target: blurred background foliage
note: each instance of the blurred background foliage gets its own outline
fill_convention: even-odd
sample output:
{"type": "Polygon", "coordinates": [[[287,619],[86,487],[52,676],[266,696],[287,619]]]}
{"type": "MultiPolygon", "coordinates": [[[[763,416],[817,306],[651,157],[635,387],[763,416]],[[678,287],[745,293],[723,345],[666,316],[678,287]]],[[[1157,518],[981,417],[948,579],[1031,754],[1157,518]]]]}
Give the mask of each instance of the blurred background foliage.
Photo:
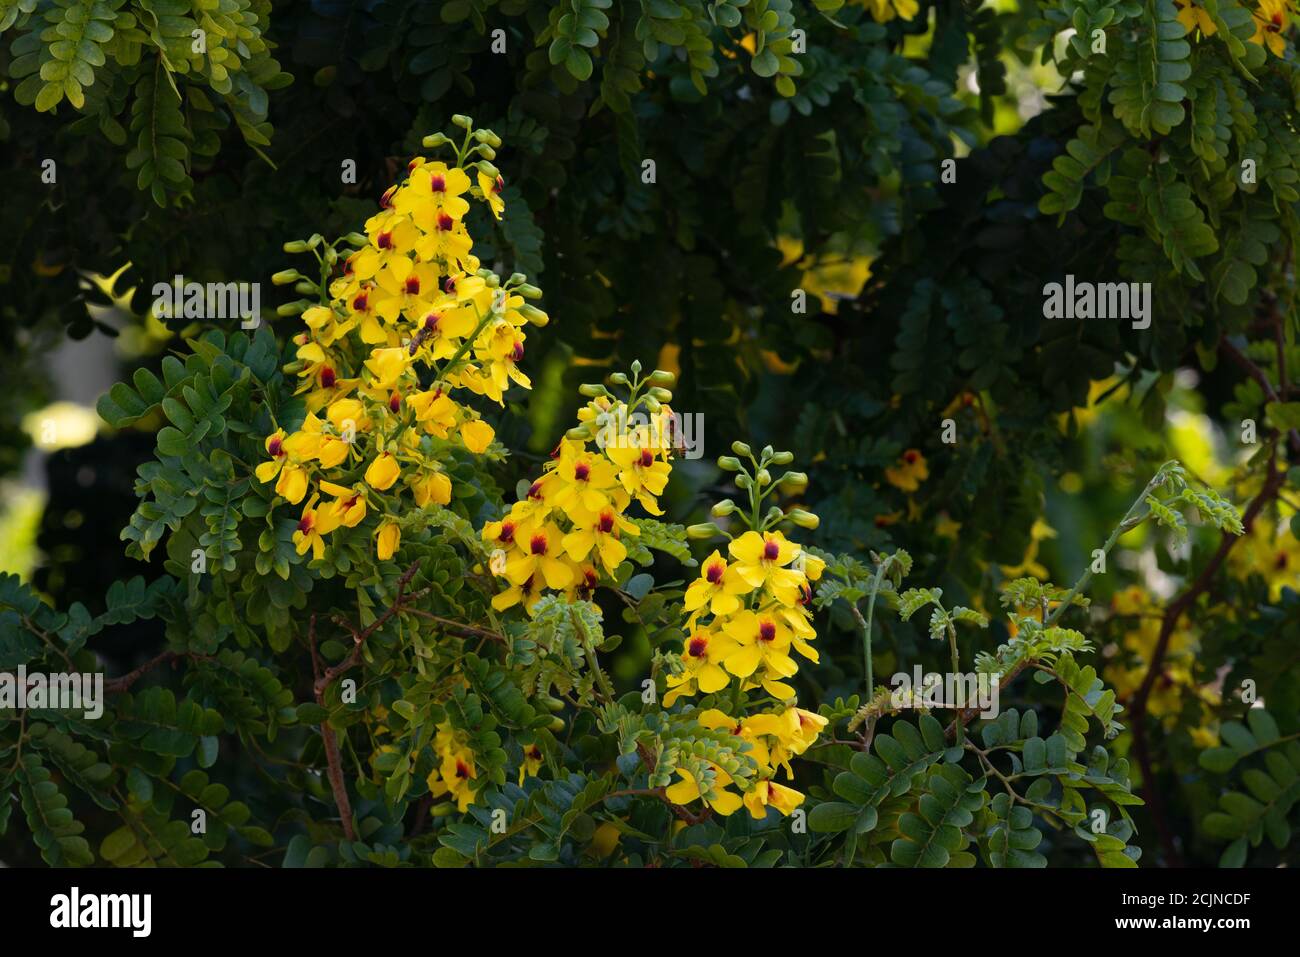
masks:
{"type": "MultiPolygon", "coordinates": [[[[690,523],[729,488],[710,463],[736,436],[793,450],[812,478],[804,504],[823,518],[813,544],[858,555],[905,546],[918,561],[914,579],[941,585],[950,598],[995,613],[997,585],[1021,574],[1072,582],[1159,463],[1174,456],[1243,507],[1261,496],[1250,531],[1176,617],[1160,652],[1163,619],[1221,545],[1219,532],[1194,527],[1187,550],[1152,532],[1133,536],[1091,588],[1097,662],[1126,701],[1152,672],[1135,775],[1149,804],[1134,811],[1148,861],[1215,863],[1226,838],[1201,824],[1215,809],[1223,779],[1197,761],[1248,708],[1239,691],[1248,679],[1290,736],[1300,731],[1300,549],[1293,520],[1298,505],[1294,269],[1297,68],[1284,4],[1281,55],[1249,37],[1261,5],[1218,2],[1219,29],[1190,34],[1169,22],[1189,4],[936,0],[907,15],[906,3],[450,0],[227,2],[0,0],[0,158],[7,184],[0,210],[0,337],[9,397],[0,409],[0,469],[5,475],[0,570],[18,572],[60,607],[77,600],[97,608],[110,581],[160,572],[125,558],[118,535],[134,507],[133,472],[151,453],[158,416],[112,434],[91,413],[97,391],[179,348],[186,329],[149,316],[152,284],[171,279],[263,282],[265,319],[280,334],[269,274],[288,266],[284,238],[355,229],[423,137],[463,111],[500,133],[508,212],[497,227],[482,213],[471,225],[484,263],[525,272],[544,289],[552,327],[528,343],[533,392],[512,391],[496,429],[514,455],[497,480],[503,489],[532,474],[574,416],[577,385],[636,360],[679,373],[675,408],[704,414],[706,458],[679,466],[665,501],[671,521],[690,523]],[[1153,324],[1140,332],[1124,322],[1044,320],[1043,285],[1067,275],[1155,283],[1153,324]],[[113,28],[102,55],[77,47],[85,98],[26,95],[21,82],[58,55],[40,30],[87,17],[113,28]],[[1186,123],[1172,122],[1171,89],[1141,88],[1166,129],[1109,109],[1105,95],[1130,89],[1139,66],[1173,78],[1190,58],[1186,123]],[[231,81],[174,45],[219,6],[244,72],[231,81]],[[1260,187],[1233,188],[1240,158],[1258,158],[1260,187]],[[1108,37],[1110,53],[1074,49],[1096,27],[1108,37]],[[1188,39],[1140,62],[1142,41],[1188,39]],[[1268,474],[1291,463],[1288,480],[1269,490],[1268,474]],[[1219,240],[1209,250],[1197,226],[1207,222],[1219,240]]],[[[815,701],[861,690],[853,622],[841,607],[823,625],[825,658],[798,676],[815,701]]],[[[919,627],[880,625],[877,674],[934,656],[919,627]]],[[[124,668],[161,640],[146,624],[106,631],[99,650],[124,668]]],[[[653,648],[631,623],[611,668],[624,687],[635,687],[653,648]]],[[[1252,864],[1285,859],[1286,840],[1252,851],[1252,864]]],[[[997,623],[978,642],[990,649],[1007,636],[997,623]]]]}

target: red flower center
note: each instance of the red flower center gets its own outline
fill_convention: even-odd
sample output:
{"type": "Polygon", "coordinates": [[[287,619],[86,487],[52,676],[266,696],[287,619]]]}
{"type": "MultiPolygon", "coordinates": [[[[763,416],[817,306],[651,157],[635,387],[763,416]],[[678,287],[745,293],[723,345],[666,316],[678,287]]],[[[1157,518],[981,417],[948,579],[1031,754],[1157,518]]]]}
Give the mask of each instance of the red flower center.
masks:
{"type": "Polygon", "coordinates": [[[277,436],[272,436],[268,442],[268,453],[277,458],[284,454],[282,450],[282,440],[277,436]]]}
{"type": "Polygon", "coordinates": [[[458,759],[456,765],[456,777],[463,779],[469,777],[469,770],[467,765],[462,761],[458,759]]]}
{"type": "Polygon", "coordinates": [[[390,396],[389,407],[391,412],[396,413],[400,410],[401,401],[401,397],[399,393],[394,393],[390,396]]]}
{"type": "Polygon", "coordinates": [[[405,293],[415,295],[419,293],[421,286],[420,279],[414,275],[410,275],[405,282],[405,293]]]}
{"type": "Polygon", "coordinates": [[[531,553],[535,555],[545,555],[547,551],[547,540],[545,534],[536,534],[531,538],[530,545],[531,553]]]}
{"type": "Polygon", "coordinates": [[[455,292],[457,281],[455,277],[448,276],[444,282],[444,291],[450,294],[455,292]]]}
{"type": "Polygon", "coordinates": [[[654,463],[654,455],[649,449],[643,449],[640,454],[639,461],[640,468],[648,468],[654,463]]]}
{"type": "Polygon", "coordinates": [[[530,485],[527,497],[530,499],[536,499],[540,498],[541,486],[541,482],[535,482],[530,485]]]}
{"type": "Polygon", "coordinates": [[[764,620],[760,623],[759,632],[759,636],[762,641],[770,642],[776,639],[776,627],[774,623],[768,620],[764,620]]]}
{"type": "Polygon", "coordinates": [[[909,450],[903,456],[905,463],[909,465],[915,464],[918,458],[918,453],[914,450],[909,450]]]}
{"type": "Polygon", "coordinates": [[[379,233],[376,240],[378,248],[383,249],[387,249],[392,247],[392,235],[391,230],[386,230],[379,233]]]}
{"type": "Polygon", "coordinates": [[[575,465],[574,473],[576,481],[585,481],[589,478],[590,472],[590,467],[585,463],[580,462],[575,465]]]}
{"type": "Polygon", "coordinates": [[[437,228],[441,231],[450,231],[454,225],[454,221],[451,216],[445,213],[440,213],[437,222],[437,228]]]}
{"type": "Polygon", "coordinates": [[[689,642],[688,651],[689,656],[696,658],[704,657],[707,651],[708,642],[707,638],[699,636],[693,636],[689,642]]]}
{"type": "Polygon", "coordinates": [[[334,388],[336,378],[335,371],[331,368],[326,366],[321,369],[320,378],[321,386],[326,389],[334,388]]]}
{"type": "Polygon", "coordinates": [[[614,518],[611,512],[606,511],[600,515],[598,527],[601,533],[608,534],[614,530],[614,518]]]}
{"type": "Polygon", "coordinates": [[[499,194],[503,191],[504,185],[503,177],[497,176],[492,192],[499,194]]]}
{"type": "Polygon", "coordinates": [[[511,352],[510,358],[513,362],[517,363],[523,360],[525,353],[523,342],[516,342],[511,352]]]}
{"type": "Polygon", "coordinates": [[[764,560],[773,561],[778,560],[780,553],[779,544],[774,541],[767,541],[764,546],[763,555],[764,560]]]}
{"type": "Polygon", "coordinates": [[[368,293],[362,290],[354,299],[352,305],[354,310],[358,312],[365,312],[368,302],[368,293]]]}
{"type": "Polygon", "coordinates": [[[709,584],[718,584],[722,579],[726,568],[720,563],[712,563],[706,570],[706,579],[709,584]]]}
{"type": "Polygon", "coordinates": [[[503,522],[499,537],[499,541],[506,543],[512,542],[515,530],[514,524],[510,522],[503,522]]]}
{"type": "Polygon", "coordinates": [[[445,177],[439,173],[435,173],[431,176],[430,185],[432,192],[437,193],[444,193],[446,189],[446,184],[445,177]]]}
{"type": "Polygon", "coordinates": [[[392,186],[383,193],[380,200],[381,208],[392,208],[392,198],[398,188],[396,186],[392,186]]]}
{"type": "Polygon", "coordinates": [[[305,534],[310,532],[314,524],[314,513],[306,513],[301,519],[297,527],[298,531],[305,534]]]}

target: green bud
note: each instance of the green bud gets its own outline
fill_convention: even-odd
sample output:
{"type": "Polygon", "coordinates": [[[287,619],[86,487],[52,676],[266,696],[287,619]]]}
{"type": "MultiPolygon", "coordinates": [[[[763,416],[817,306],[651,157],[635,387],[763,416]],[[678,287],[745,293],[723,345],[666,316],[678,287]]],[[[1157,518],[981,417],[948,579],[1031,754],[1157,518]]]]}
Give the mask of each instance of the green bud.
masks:
{"type": "Polygon", "coordinates": [[[566,431],[565,437],[573,441],[583,441],[590,437],[586,428],[581,426],[572,428],[566,431]]]}
{"type": "Polygon", "coordinates": [[[304,279],[295,283],[294,287],[294,291],[304,296],[310,296],[317,295],[319,291],[317,286],[309,281],[304,279]]]}
{"type": "Polygon", "coordinates": [[[456,812],[456,805],[450,802],[442,802],[431,807],[430,812],[431,816],[436,817],[443,817],[448,816],[456,812]]]}
{"type": "Polygon", "coordinates": [[[717,459],[717,464],[722,470],[736,472],[740,470],[741,464],[739,460],[732,456],[724,456],[717,459]]]}
{"type": "Polygon", "coordinates": [[[702,523],[693,525],[687,527],[686,532],[688,539],[695,540],[705,540],[710,539],[719,534],[719,531],[713,523],[702,523]]]}
{"type": "Polygon", "coordinates": [[[542,292],[540,288],[525,282],[520,284],[516,290],[520,295],[527,299],[536,299],[542,297],[542,292]]]}
{"type": "Polygon", "coordinates": [[[760,488],[765,487],[770,484],[772,480],[770,474],[766,468],[762,468],[757,473],[756,478],[760,488]]]}
{"type": "Polygon", "coordinates": [[[647,379],[654,386],[671,387],[675,385],[676,377],[673,373],[667,371],[655,369],[647,379]]]}
{"type": "Polygon", "coordinates": [[[318,233],[314,233],[307,241],[307,245],[309,249],[315,249],[325,241],[322,235],[318,233]]]}
{"type": "Polygon", "coordinates": [[[739,473],[735,479],[735,483],[738,489],[747,490],[751,488],[753,484],[751,477],[745,473],[739,473]]]}
{"type": "Polygon", "coordinates": [[[761,452],[761,459],[766,460],[770,460],[774,453],[774,448],[770,445],[766,445],[761,452]]]}
{"type": "Polygon", "coordinates": [[[624,386],[628,384],[628,379],[625,373],[616,372],[609,375],[609,380],[613,385],[624,386]]]}
{"type": "Polygon", "coordinates": [[[549,321],[549,317],[546,313],[530,304],[525,303],[519,308],[519,312],[529,323],[538,327],[544,327],[549,321]]]}
{"type": "Polygon", "coordinates": [[[711,510],[711,514],[715,517],[724,517],[734,513],[737,508],[735,502],[730,499],[725,499],[716,503],[711,510]]]}
{"type": "Polygon", "coordinates": [[[354,231],[349,233],[344,237],[344,241],[355,248],[361,248],[367,245],[369,241],[367,236],[362,233],[354,231]]]}
{"type": "Polygon", "coordinates": [[[526,282],[527,276],[521,272],[514,272],[507,280],[506,285],[513,286],[521,284],[526,282]]]}
{"type": "Polygon", "coordinates": [[[792,490],[798,490],[804,488],[808,485],[808,478],[806,474],[802,472],[791,471],[784,474],[780,480],[780,484],[792,490]]]}
{"type": "Polygon", "coordinates": [[[338,261],[338,252],[331,246],[327,246],[324,252],[323,257],[326,264],[332,266],[338,261]]]}
{"type": "Polygon", "coordinates": [[[771,525],[783,518],[784,514],[781,508],[777,506],[771,506],[765,516],[765,524],[771,525]]]}
{"type": "Polygon", "coordinates": [[[750,446],[743,442],[739,441],[734,441],[731,447],[734,453],[739,456],[752,457],[752,452],[750,446]]]}
{"type": "Polygon", "coordinates": [[[501,138],[490,129],[484,129],[478,132],[484,135],[486,142],[494,148],[500,148],[502,144],[501,138]]]}
{"type": "Polygon", "coordinates": [[[499,171],[489,160],[495,157],[495,153],[493,156],[485,158],[477,163],[478,168],[485,174],[494,180],[501,175],[499,171]]]}
{"type": "Polygon", "coordinates": [[[771,455],[771,463],[777,465],[787,465],[794,461],[793,452],[785,451],[776,452],[771,455]]]}
{"type": "Polygon", "coordinates": [[[799,527],[811,530],[818,528],[820,521],[819,517],[815,514],[799,508],[793,508],[785,515],[789,520],[799,527]]]}
{"type": "Polygon", "coordinates": [[[660,402],[671,402],[673,394],[670,390],[656,386],[652,386],[648,391],[648,395],[652,396],[660,402]]]}
{"type": "MultiPolygon", "coordinates": [[[[480,145],[476,149],[485,160],[491,160],[495,158],[496,154],[494,150],[490,146],[484,145],[480,145]]],[[[488,175],[494,175],[489,173],[488,175]]]]}
{"type": "Polygon", "coordinates": [[[561,700],[550,695],[538,695],[537,698],[547,710],[554,712],[559,712],[565,707],[565,703],[561,700]]]}
{"type": "Polygon", "coordinates": [[[423,137],[422,144],[425,148],[436,148],[453,142],[444,134],[440,132],[423,137]]]}
{"type": "Polygon", "coordinates": [[[274,273],[272,277],[273,284],[278,286],[287,285],[303,278],[301,274],[298,270],[291,268],[274,273]]]}
{"type": "Polygon", "coordinates": [[[284,317],[299,315],[312,304],[304,300],[298,300],[296,301],[284,304],[278,307],[276,311],[277,316],[284,317]]]}
{"type": "Polygon", "coordinates": [[[660,402],[652,395],[648,394],[644,396],[644,402],[647,409],[652,413],[656,413],[660,412],[662,407],[660,402]]]}
{"type": "Polygon", "coordinates": [[[566,726],[565,721],[559,716],[552,717],[549,728],[552,732],[557,734],[563,732],[566,726]]]}
{"type": "Polygon", "coordinates": [[[633,360],[630,368],[634,375],[639,375],[642,367],[639,360],[633,360]]]}
{"type": "Polygon", "coordinates": [[[585,397],[592,398],[607,396],[609,393],[604,385],[597,383],[589,383],[579,385],[579,393],[585,397]]]}
{"type": "Polygon", "coordinates": [[[472,126],[472,118],[463,114],[454,114],[451,118],[451,124],[468,131],[472,126]]]}
{"type": "Polygon", "coordinates": [[[286,241],[282,247],[284,252],[294,254],[304,253],[310,250],[307,242],[302,240],[286,241]]]}

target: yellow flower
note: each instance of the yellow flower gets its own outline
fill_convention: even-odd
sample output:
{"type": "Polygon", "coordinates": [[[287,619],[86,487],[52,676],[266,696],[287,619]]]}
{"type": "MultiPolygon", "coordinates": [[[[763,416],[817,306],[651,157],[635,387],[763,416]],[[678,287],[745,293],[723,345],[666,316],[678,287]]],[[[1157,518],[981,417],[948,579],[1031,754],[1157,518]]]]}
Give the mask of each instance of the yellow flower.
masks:
{"type": "Polygon", "coordinates": [[[494,439],[495,434],[491,426],[479,419],[472,419],[462,424],[459,430],[460,436],[466,448],[472,453],[483,454],[494,439]]]}
{"type": "MultiPolygon", "coordinates": [[[[729,816],[742,806],[742,799],[733,792],[725,790],[726,786],[732,783],[732,778],[722,769],[714,766],[715,775],[714,786],[714,796],[703,798],[706,804],[722,816],[729,816]]],[[[703,796],[693,775],[684,768],[675,769],[681,780],[666,789],[665,795],[672,803],[683,806],[703,796]]]]}
{"type": "Polygon", "coordinates": [[[435,471],[413,480],[411,484],[416,504],[423,507],[430,503],[441,505],[448,505],[451,499],[452,485],[450,479],[444,472],[435,471]]]}
{"type": "Polygon", "coordinates": [[[576,563],[586,558],[594,548],[606,570],[612,573],[627,555],[627,548],[619,540],[620,534],[625,533],[634,536],[640,535],[639,529],[611,508],[603,508],[591,523],[576,525],[573,531],[564,536],[562,545],[569,558],[576,563]]]}
{"type": "Polygon", "coordinates": [[[754,819],[761,820],[766,817],[767,807],[775,807],[783,816],[787,816],[804,802],[804,794],[768,779],[757,782],[744,797],[744,803],[754,819]]]}
{"type": "Polygon", "coordinates": [[[429,774],[426,782],[434,798],[446,795],[456,800],[458,809],[462,814],[475,802],[475,795],[470,783],[477,777],[472,751],[464,748],[448,748],[443,753],[439,766],[429,774]]]}
{"type": "Polygon", "coordinates": [[[315,507],[320,495],[314,494],[304,509],[293,538],[297,553],[302,556],[310,547],[314,559],[318,560],[323,558],[325,550],[324,536],[338,527],[339,519],[334,510],[329,508],[321,509],[315,507]]]}
{"type": "Polygon", "coordinates": [[[349,488],[325,481],[321,481],[320,486],[323,491],[336,497],[330,506],[342,527],[354,527],[364,520],[367,510],[367,502],[362,487],[349,488]]]}
{"type": "Polygon", "coordinates": [[[573,579],[573,570],[556,556],[561,550],[560,546],[561,538],[558,528],[551,522],[533,531],[526,543],[521,543],[522,549],[507,561],[505,573],[509,581],[516,585],[522,585],[536,575],[544,580],[547,587],[557,590],[566,588],[573,579]]]}
{"type": "Polygon", "coordinates": [[[523,760],[519,772],[518,783],[521,787],[526,777],[537,775],[544,760],[543,753],[537,743],[530,744],[523,747],[523,760]]]}
{"type": "Polygon", "coordinates": [[[679,697],[694,693],[695,688],[707,695],[724,689],[731,681],[721,664],[741,647],[730,636],[705,629],[700,629],[691,633],[685,640],[681,658],[686,669],[683,674],[667,678],[671,689],[664,697],[664,707],[670,707],[679,697]]]}
{"type": "Polygon", "coordinates": [[[1282,34],[1288,29],[1291,12],[1290,3],[1286,0],[1260,0],[1259,6],[1253,13],[1255,32],[1250,41],[1268,48],[1275,56],[1282,57],[1285,51],[1285,40],[1282,34]]]}
{"type": "Polygon", "coordinates": [[[1174,0],[1180,9],[1177,18],[1189,35],[1198,28],[1204,36],[1213,36],[1217,30],[1217,26],[1207,11],[1193,0],[1174,0]]]}
{"type": "Polygon", "coordinates": [[[711,614],[722,616],[730,615],[740,608],[740,600],[736,596],[749,592],[752,587],[739,574],[735,567],[729,567],[718,551],[714,550],[703,563],[701,577],[688,587],[684,597],[684,608],[688,611],[695,611],[707,603],[711,614]]]}
{"type": "Polygon", "coordinates": [[[735,567],[736,575],[751,588],[768,587],[780,603],[789,605],[797,602],[804,576],[788,567],[801,553],[800,546],[789,542],[780,531],[760,533],[750,530],[729,543],[729,554],[738,561],[735,567]]]}
{"type": "Polygon", "coordinates": [[[397,522],[390,520],[386,520],[378,527],[376,535],[376,548],[378,560],[385,561],[391,559],[396,551],[400,544],[401,530],[397,522]]]}
{"type": "Polygon", "coordinates": [[[375,458],[368,467],[365,474],[365,482],[376,490],[381,491],[387,490],[396,482],[400,475],[401,469],[392,453],[384,452],[375,458]]]}
{"type": "Polygon", "coordinates": [[[862,0],[862,4],[877,22],[890,22],[896,15],[904,20],[909,21],[915,17],[919,10],[918,0],[862,0]]]}
{"type": "Polygon", "coordinates": [[[499,221],[505,204],[501,194],[504,189],[504,179],[498,175],[495,180],[480,170],[477,177],[479,187],[488,203],[495,218],[499,221]]]}
{"type": "Polygon", "coordinates": [[[910,493],[916,491],[922,482],[928,478],[928,468],[926,460],[920,451],[916,449],[909,449],[901,456],[897,465],[885,469],[885,477],[889,483],[902,491],[910,493]]]}

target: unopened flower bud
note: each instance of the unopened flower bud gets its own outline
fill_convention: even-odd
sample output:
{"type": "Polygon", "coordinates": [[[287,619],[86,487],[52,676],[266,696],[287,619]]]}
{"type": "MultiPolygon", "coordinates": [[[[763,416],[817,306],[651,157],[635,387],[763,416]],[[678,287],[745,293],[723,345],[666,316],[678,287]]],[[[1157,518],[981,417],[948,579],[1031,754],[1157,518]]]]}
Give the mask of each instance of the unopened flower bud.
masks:
{"type": "Polygon", "coordinates": [[[757,481],[760,487],[765,487],[772,482],[770,474],[766,468],[762,468],[758,472],[756,476],[757,481]]]}
{"type": "Polygon", "coordinates": [[[634,375],[639,375],[641,368],[641,364],[639,360],[633,360],[630,368],[634,375]]]}
{"type": "Polygon", "coordinates": [[[452,142],[445,134],[439,132],[424,137],[421,144],[426,148],[434,148],[446,145],[452,142]]]}
{"type": "Polygon", "coordinates": [[[525,303],[518,310],[521,316],[531,324],[540,328],[545,326],[549,321],[549,317],[547,313],[529,304],[525,303]]]}
{"type": "Polygon", "coordinates": [[[663,370],[656,369],[649,375],[648,380],[652,385],[664,387],[672,387],[676,381],[676,377],[673,373],[663,370]]]}
{"type": "Polygon", "coordinates": [[[284,252],[294,254],[304,253],[308,251],[309,247],[307,242],[302,240],[286,241],[282,247],[284,252]]]}
{"type": "Polygon", "coordinates": [[[608,395],[608,391],[604,385],[597,383],[586,383],[580,385],[578,391],[582,396],[590,398],[600,397],[608,395]]]}
{"type": "Polygon", "coordinates": [[[303,300],[296,301],[284,304],[278,307],[276,311],[277,316],[284,317],[299,315],[313,303],[303,300]]]}
{"type": "Polygon", "coordinates": [[[625,373],[616,372],[609,375],[609,381],[615,385],[623,386],[628,384],[628,379],[625,373]]]}
{"type": "Polygon", "coordinates": [[[797,490],[806,487],[808,483],[808,478],[806,474],[802,472],[791,471],[784,474],[779,483],[790,490],[797,490]]]}
{"type": "Polygon", "coordinates": [[[738,489],[747,490],[752,487],[753,482],[750,476],[744,472],[736,476],[735,483],[738,489]]]}
{"type": "Polygon", "coordinates": [[[743,442],[739,441],[734,441],[731,447],[734,453],[739,456],[752,457],[752,452],[750,446],[743,442]]]}
{"type": "Polygon", "coordinates": [[[652,413],[656,413],[660,412],[662,406],[659,400],[652,395],[646,394],[644,397],[644,402],[648,410],[652,413]]]}
{"type": "Polygon", "coordinates": [[[725,517],[735,512],[737,507],[735,503],[730,499],[725,499],[716,503],[711,510],[711,514],[715,517],[725,517]]]}
{"type": "Polygon", "coordinates": [[[472,118],[463,114],[454,114],[451,118],[452,124],[463,129],[468,130],[472,127],[472,118]]]}
{"type": "Polygon", "coordinates": [[[774,453],[774,448],[770,445],[766,445],[761,452],[760,458],[764,460],[770,460],[774,453]]]}
{"type": "Polygon", "coordinates": [[[774,452],[771,456],[771,463],[777,465],[788,465],[794,460],[794,456],[792,452],[786,451],[774,452]]]}
{"type": "Polygon", "coordinates": [[[692,525],[687,527],[686,532],[688,539],[697,540],[706,540],[715,537],[718,533],[717,527],[712,523],[702,523],[692,525]]]}
{"type": "Polygon", "coordinates": [[[740,470],[741,464],[738,459],[732,456],[724,456],[717,459],[717,464],[722,470],[735,472],[740,470]]]}
{"type": "Polygon", "coordinates": [[[278,286],[287,285],[297,281],[302,277],[298,270],[291,268],[274,273],[272,277],[273,284],[278,286]]]}
{"type": "Polygon", "coordinates": [[[528,283],[522,282],[516,289],[519,295],[527,299],[536,299],[541,297],[542,293],[540,288],[528,283]]]}
{"type": "Polygon", "coordinates": [[[355,248],[360,248],[366,246],[369,242],[368,237],[364,234],[356,231],[348,233],[343,240],[355,248]]]}
{"type": "Polygon", "coordinates": [[[661,403],[672,401],[673,394],[670,390],[656,386],[652,386],[648,391],[648,395],[652,396],[661,403]]]}
{"type": "Polygon", "coordinates": [[[815,514],[800,508],[795,508],[786,513],[786,517],[797,526],[810,530],[818,528],[820,521],[819,517],[815,514]]]}

